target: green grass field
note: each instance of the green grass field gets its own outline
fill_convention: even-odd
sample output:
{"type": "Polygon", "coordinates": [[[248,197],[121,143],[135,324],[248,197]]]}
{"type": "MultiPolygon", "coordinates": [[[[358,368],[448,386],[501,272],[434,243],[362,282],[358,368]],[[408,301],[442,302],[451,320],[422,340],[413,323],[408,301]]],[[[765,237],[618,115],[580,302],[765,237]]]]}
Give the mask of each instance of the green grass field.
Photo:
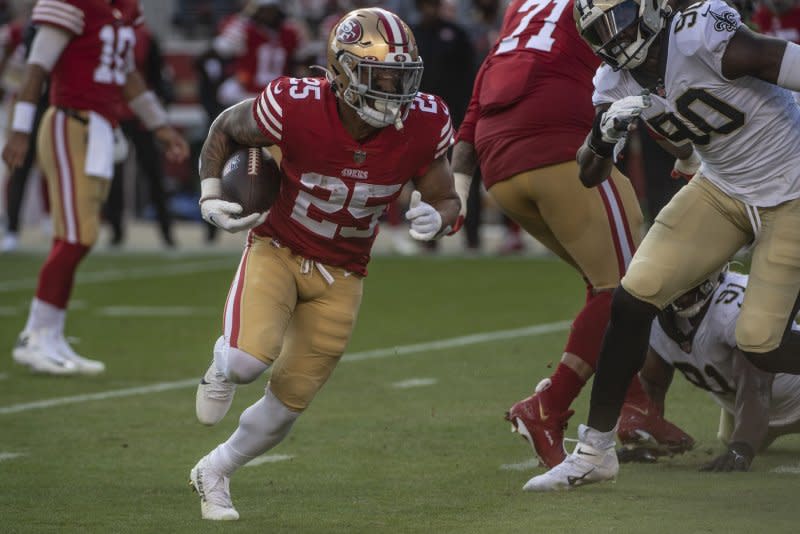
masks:
{"type": "MultiPolygon", "coordinates": [[[[194,421],[194,383],[206,368],[220,325],[221,308],[238,258],[221,256],[166,259],[152,256],[94,256],[83,264],[66,333],[79,339],[76,350],[107,362],[107,372],[100,377],[63,379],[32,375],[11,362],[10,349],[24,323],[41,257],[0,257],[0,532],[279,532],[296,533],[427,532],[492,533],[515,532],[797,532],[800,515],[795,496],[800,470],[800,438],[783,438],[755,461],[752,473],[704,475],[696,469],[720,448],[715,437],[719,411],[707,396],[678,376],[668,399],[667,416],[690,432],[700,443],[692,453],[650,465],[624,465],[617,482],[556,494],[524,494],[520,487],[539,469],[528,466],[532,452],[503,419],[504,410],[531,391],[559,359],[567,333],[564,324],[580,308],[584,295],[580,279],[561,263],[548,259],[378,258],[372,263],[359,322],[348,354],[472,336],[462,342],[376,353],[382,357],[345,359],[286,441],[267,454],[276,461],[242,468],[232,480],[233,499],[243,519],[234,524],[215,524],[200,520],[199,500],[186,486],[189,468],[236,427],[239,412],[261,395],[265,380],[239,389],[231,414],[218,426],[206,429],[194,421]],[[396,387],[399,382],[420,379],[418,387],[396,387]]],[[[586,418],[588,387],[576,403],[568,434],[575,438],[577,425],[586,418]]]]}

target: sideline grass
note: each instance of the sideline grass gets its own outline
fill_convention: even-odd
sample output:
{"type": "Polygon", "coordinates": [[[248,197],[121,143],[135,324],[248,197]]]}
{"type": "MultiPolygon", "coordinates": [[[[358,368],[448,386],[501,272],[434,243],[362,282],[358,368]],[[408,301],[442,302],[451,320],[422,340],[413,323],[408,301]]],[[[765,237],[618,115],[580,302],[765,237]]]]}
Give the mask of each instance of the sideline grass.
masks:
{"type": "MultiPolygon", "coordinates": [[[[288,439],[272,452],[292,456],[292,460],[244,468],[232,480],[232,493],[243,520],[223,526],[200,521],[198,500],[186,487],[187,472],[198,458],[230,434],[242,409],[259,397],[263,382],[240,389],[230,415],[217,428],[205,428],[193,421],[194,388],[0,415],[0,453],[23,454],[0,462],[0,532],[262,532],[446,532],[473,533],[534,532],[796,532],[795,475],[770,472],[780,466],[800,467],[800,438],[785,438],[755,461],[752,473],[724,475],[698,474],[697,467],[719,449],[714,437],[718,413],[710,398],[678,377],[668,398],[667,415],[700,441],[694,452],[653,465],[624,466],[618,482],[552,495],[527,495],[519,489],[536,470],[508,471],[501,465],[525,462],[532,455],[523,440],[510,434],[501,414],[548,373],[559,357],[567,332],[561,332],[367,361],[343,362],[288,439]],[[391,383],[418,378],[437,380],[433,385],[398,390],[391,383]]],[[[91,257],[81,271],[88,274],[123,269],[151,269],[153,276],[77,285],[74,298],[79,305],[68,317],[68,334],[81,338],[77,348],[88,356],[105,359],[109,370],[102,377],[66,379],[32,376],[10,362],[10,348],[24,320],[31,289],[0,291],[0,343],[4,350],[0,365],[0,407],[55,397],[91,393],[198,377],[205,368],[219,328],[219,317],[205,312],[186,317],[103,316],[99,311],[110,306],[173,306],[221,309],[237,257],[193,272],[156,274],[172,264],[209,262],[209,258],[91,257]]],[[[570,319],[584,300],[580,279],[566,267],[552,260],[379,258],[371,266],[359,321],[350,352],[417,343],[570,319]]],[[[4,257],[0,263],[0,283],[34,277],[41,259],[33,257],[4,257]]],[[[588,389],[578,400],[568,434],[573,437],[586,412],[588,389]]]]}

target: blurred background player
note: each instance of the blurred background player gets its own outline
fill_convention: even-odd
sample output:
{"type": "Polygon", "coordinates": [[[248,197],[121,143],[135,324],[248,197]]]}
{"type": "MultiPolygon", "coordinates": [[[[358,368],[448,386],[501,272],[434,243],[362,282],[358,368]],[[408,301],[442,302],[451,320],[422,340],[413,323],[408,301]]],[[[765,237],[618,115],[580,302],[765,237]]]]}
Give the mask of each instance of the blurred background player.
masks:
{"type": "Polygon", "coordinates": [[[649,350],[643,367],[639,374],[642,384],[661,411],[675,370],[679,370],[689,382],[709,393],[722,408],[719,436],[726,446],[726,450],[700,469],[706,471],[747,471],[757,452],[762,451],[779,436],[800,431],[800,376],[768,373],[757,368],[737,349],[735,330],[749,276],[728,271],[727,267],[714,273],[698,286],[681,296],[662,311],[652,325],[649,350]]]}
{"type": "Polygon", "coordinates": [[[223,82],[218,91],[218,98],[224,108],[248,98],[253,98],[259,94],[268,83],[279,76],[291,74],[295,60],[295,55],[301,43],[301,37],[297,29],[286,21],[286,14],[281,0],[249,0],[241,12],[232,16],[223,23],[221,33],[213,40],[213,49],[220,57],[233,61],[232,76],[223,82]]]}
{"type": "Polygon", "coordinates": [[[198,421],[210,425],[218,423],[231,407],[236,385],[251,383],[272,367],[265,395],[242,413],[234,435],[201,459],[190,472],[191,483],[200,496],[202,518],[213,520],[236,520],[239,516],[230,498],[229,479],[238,468],[279,444],[333,372],[352,334],[363,294],[363,284],[380,217],[409,180],[416,186],[406,218],[411,222],[410,235],[417,240],[437,239],[451,231],[460,210],[447,154],[454,132],[446,105],[440,98],[418,91],[423,67],[411,31],[399,17],[383,9],[371,8],[352,11],[331,31],[326,78],[279,78],[270,83],[259,97],[227,108],[213,124],[200,159],[203,195],[200,206],[205,219],[231,232],[252,228],[226,304],[223,335],[215,343],[213,360],[197,389],[196,406],[198,421]],[[240,217],[242,206],[220,199],[220,174],[226,159],[239,146],[280,146],[282,178],[279,197],[266,214],[255,213],[240,217]]]}
{"type": "MultiPolygon", "coordinates": [[[[0,85],[3,95],[3,103],[8,109],[7,116],[11,116],[13,107],[20,84],[28,51],[36,29],[29,21],[31,5],[26,3],[16,17],[0,28],[0,85]]],[[[24,197],[29,178],[35,174],[35,147],[31,147],[21,165],[7,174],[5,202],[6,206],[6,231],[0,244],[0,252],[13,252],[19,245],[20,222],[24,197]]],[[[47,83],[45,82],[41,96],[38,100],[32,131],[32,135],[36,133],[42,116],[48,105],[47,83]]],[[[41,188],[43,204],[47,206],[47,196],[44,188],[41,188]]]]}
{"type": "MultiPolygon", "coordinates": [[[[241,12],[233,15],[224,21],[220,33],[213,40],[211,53],[203,62],[202,67],[208,79],[216,89],[216,107],[218,111],[243,100],[257,96],[269,82],[280,76],[292,74],[295,66],[296,54],[302,43],[301,35],[295,26],[288,22],[282,0],[248,0],[241,12]],[[220,69],[215,79],[216,68],[220,69]]],[[[209,224],[207,238],[212,241],[216,234],[216,227],[209,224]]],[[[207,106],[210,122],[217,116],[207,106]]]]}
{"type": "MultiPolygon", "coordinates": [[[[553,2],[542,9],[541,4],[515,0],[508,6],[500,36],[478,73],[467,115],[458,134],[452,159],[457,189],[464,205],[470,179],[478,163],[488,192],[501,209],[540,242],[577,270],[587,284],[585,305],[575,319],[561,360],[554,374],[538,383],[532,396],[513,405],[506,416],[516,430],[528,439],[542,462],[552,468],[565,458],[563,439],[568,419],[572,416],[571,403],[594,372],[604,331],[610,314],[611,292],[616,288],[639,241],[642,216],[631,182],[614,170],[600,189],[588,190],[580,183],[575,155],[592,126],[594,111],[591,104],[592,78],[600,62],[577,33],[572,16],[572,0],[553,2]]],[[[651,434],[668,443],[688,443],[686,434],[656,415],[650,418],[651,434]]],[[[644,413],[656,414],[638,382],[633,381],[627,401],[644,413]]]]}
{"type": "MultiPolygon", "coordinates": [[[[168,200],[165,188],[165,179],[161,156],[152,133],[144,126],[120,95],[116,109],[117,117],[121,131],[127,141],[127,145],[134,148],[136,165],[134,173],[137,183],[140,176],[144,177],[149,198],[153,206],[163,244],[170,249],[175,246],[172,230],[172,217],[168,208],[168,200]]],[[[133,53],[136,68],[142,75],[146,84],[159,99],[163,106],[172,100],[172,87],[165,75],[165,69],[159,44],[145,23],[135,27],[136,41],[133,53]]],[[[122,160],[114,164],[114,176],[104,210],[104,217],[112,228],[111,246],[120,246],[124,239],[124,178],[126,157],[122,155],[122,160]]]]}
{"type": "Polygon", "coordinates": [[[39,281],[26,324],[13,350],[13,359],[37,372],[56,374],[95,374],[104,371],[105,364],[76,355],[63,336],[66,310],[78,265],[96,241],[101,207],[108,192],[113,171],[115,105],[121,90],[131,108],[165,147],[167,158],[178,161],[185,159],[188,152],[186,142],[166,123],[166,113],[134,68],[132,56],[135,39],[134,27],[143,21],[136,0],[122,0],[109,4],[85,0],[40,0],[33,9],[33,22],[39,26],[29,54],[21,89],[14,109],[11,133],[1,156],[11,169],[21,166],[30,147],[37,100],[47,77],[51,79],[50,106],[43,118],[36,142],[38,161],[47,179],[53,216],[54,238],[50,252],[39,274],[39,281]]]}

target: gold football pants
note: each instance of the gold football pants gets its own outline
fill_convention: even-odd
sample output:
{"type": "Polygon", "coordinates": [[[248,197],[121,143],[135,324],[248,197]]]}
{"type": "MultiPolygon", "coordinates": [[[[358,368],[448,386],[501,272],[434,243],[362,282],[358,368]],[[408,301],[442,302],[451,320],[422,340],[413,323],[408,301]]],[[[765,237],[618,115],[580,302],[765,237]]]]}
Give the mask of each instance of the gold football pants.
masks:
{"type": "Polygon", "coordinates": [[[268,238],[258,237],[251,233],[229,293],[224,314],[224,335],[229,344],[272,366],[270,389],[286,406],[295,411],[303,411],[327,380],[344,352],[353,330],[362,298],[363,278],[340,268],[313,262],[268,238]]]}

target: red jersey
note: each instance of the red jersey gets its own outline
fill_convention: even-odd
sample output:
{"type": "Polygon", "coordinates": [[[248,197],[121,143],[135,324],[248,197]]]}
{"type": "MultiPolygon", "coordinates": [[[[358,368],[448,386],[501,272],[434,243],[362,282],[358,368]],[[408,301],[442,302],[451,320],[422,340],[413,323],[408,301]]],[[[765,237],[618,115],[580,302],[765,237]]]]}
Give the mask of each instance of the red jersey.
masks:
{"type": "Polygon", "coordinates": [[[418,94],[400,131],[389,125],[360,143],[347,133],[338,114],[336,97],[329,83],[323,78],[295,78],[281,77],[270,83],[254,101],[253,114],[263,133],[281,149],[283,177],[279,197],[270,209],[265,223],[254,230],[258,235],[271,236],[304,257],[366,275],[372,245],[377,234],[378,220],[408,181],[425,173],[434,160],[444,155],[452,143],[453,131],[447,107],[439,97],[422,93],[418,94]]]}
{"type": "Polygon", "coordinates": [[[752,21],[760,32],[765,34],[774,36],[789,41],[796,43],[800,43],[800,7],[795,7],[780,15],[773,13],[764,5],[760,5],[753,14],[752,21]]]}
{"type": "Polygon", "coordinates": [[[458,139],[475,144],[484,182],[487,187],[523,171],[572,160],[591,128],[594,115],[591,99],[593,89],[592,78],[601,61],[578,34],[572,14],[574,0],[513,0],[507,8],[498,40],[482,64],[477,76],[467,114],[458,132],[458,139]]]}
{"type": "Polygon", "coordinates": [[[50,102],[53,106],[95,111],[115,124],[114,107],[129,72],[133,69],[132,51],[135,44],[134,27],[142,22],[138,0],[115,0],[112,4],[106,0],[39,0],[33,10],[32,19],[34,23],[54,26],[68,31],[74,35],[61,54],[51,74],[50,102]]]}
{"type": "Polygon", "coordinates": [[[247,93],[259,93],[269,82],[278,77],[289,73],[290,61],[299,46],[300,38],[297,30],[288,24],[284,24],[276,31],[257,24],[247,17],[235,14],[223,26],[221,34],[215,39],[215,46],[218,50],[233,54],[236,58],[233,65],[234,75],[247,93]]]}

